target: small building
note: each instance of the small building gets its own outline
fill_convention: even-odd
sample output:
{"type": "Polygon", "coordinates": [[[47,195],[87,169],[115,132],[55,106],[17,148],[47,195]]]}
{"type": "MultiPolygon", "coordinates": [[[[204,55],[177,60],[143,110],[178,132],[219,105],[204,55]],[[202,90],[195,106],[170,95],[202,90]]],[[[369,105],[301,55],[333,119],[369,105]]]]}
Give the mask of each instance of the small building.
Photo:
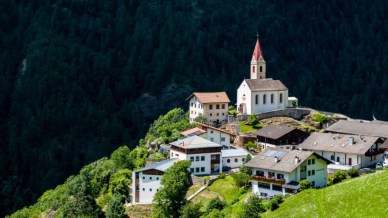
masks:
{"type": "Polygon", "coordinates": [[[206,119],[205,123],[212,125],[219,124],[227,122],[228,110],[228,105],[230,101],[226,93],[224,92],[194,92],[185,100],[189,100],[189,115],[190,123],[193,123],[198,116],[202,116],[206,119]]]}
{"type": "Polygon", "coordinates": [[[176,162],[180,160],[176,158],[172,158],[174,159],[169,159],[161,161],[152,165],[148,166],[133,172],[132,175],[132,187],[130,191],[131,195],[131,200],[133,204],[152,204],[155,193],[159,190],[161,186],[160,182],[165,171],[170,167],[176,162]]]}
{"type": "Polygon", "coordinates": [[[244,79],[241,84],[237,90],[237,108],[240,114],[254,114],[267,112],[280,109],[284,109],[288,107],[288,88],[279,80],[274,80],[271,78],[266,78],[266,62],[265,62],[258,37],[256,43],[253,53],[251,61],[250,72],[250,79],[244,79]]]}
{"type": "Polygon", "coordinates": [[[344,134],[354,135],[381,137],[381,138],[388,139],[388,125],[383,121],[371,121],[373,122],[356,121],[340,120],[337,122],[325,129],[325,132],[344,134]]]}
{"type": "Polygon", "coordinates": [[[211,141],[221,145],[226,148],[230,146],[234,139],[237,135],[234,133],[227,131],[224,129],[218,128],[208,125],[201,123],[197,123],[197,127],[181,132],[182,135],[186,137],[197,136],[211,141]]]}
{"type": "Polygon", "coordinates": [[[199,136],[203,138],[207,138],[206,135],[207,137],[206,132],[207,131],[200,128],[196,127],[194,127],[196,128],[189,129],[182,132],[181,131],[181,135],[186,136],[184,137],[199,136]]]}
{"type": "Polygon", "coordinates": [[[286,126],[276,125],[269,125],[265,127],[256,131],[255,134],[257,137],[257,141],[264,144],[264,148],[271,147],[275,147],[287,149],[294,149],[296,145],[297,145],[304,141],[310,134],[301,130],[286,126]]]}
{"type": "Polygon", "coordinates": [[[177,158],[181,160],[191,160],[190,172],[195,175],[208,175],[214,173],[222,172],[222,164],[221,153],[222,145],[216,143],[203,138],[198,136],[192,136],[187,138],[175,141],[170,143],[170,158],[177,158]]]}
{"type": "Polygon", "coordinates": [[[298,146],[298,148],[305,150],[313,151],[322,156],[336,163],[328,165],[328,172],[331,173],[337,170],[348,170],[352,168],[358,169],[367,167],[383,161],[383,155],[384,151],[381,147],[384,141],[380,137],[368,136],[358,136],[346,134],[320,133],[312,133],[303,143],[298,146]]]}
{"type": "Polygon", "coordinates": [[[263,197],[270,197],[280,194],[284,195],[288,193],[295,193],[300,189],[299,182],[305,179],[309,181],[314,188],[326,187],[327,181],[327,165],[330,161],[311,151],[295,150],[283,150],[276,148],[267,148],[256,156],[252,160],[245,164],[246,167],[250,167],[252,170],[251,184],[252,182],[252,192],[263,197]]]}
{"type": "Polygon", "coordinates": [[[244,164],[244,162],[246,158],[249,153],[245,150],[244,149],[231,147],[232,148],[221,150],[222,156],[222,161],[224,169],[227,168],[232,169],[237,168],[244,164]]]}
{"type": "Polygon", "coordinates": [[[288,97],[288,107],[298,107],[299,103],[298,105],[298,98],[294,97],[288,97]]]}

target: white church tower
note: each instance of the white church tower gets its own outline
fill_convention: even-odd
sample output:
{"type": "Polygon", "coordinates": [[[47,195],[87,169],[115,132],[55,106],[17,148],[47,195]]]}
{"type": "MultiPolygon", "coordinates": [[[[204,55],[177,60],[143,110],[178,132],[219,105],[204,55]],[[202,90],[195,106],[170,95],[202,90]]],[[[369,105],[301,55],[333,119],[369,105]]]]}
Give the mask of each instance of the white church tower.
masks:
{"type": "Polygon", "coordinates": [[[266,63],[263,57],[263,56],[260,45],[258,36],[257,35],[257,40],[252,57],[251,64],[251,68],[250,70],[251,74],[250,79],[265,79],[266,77],[266,63]]]}

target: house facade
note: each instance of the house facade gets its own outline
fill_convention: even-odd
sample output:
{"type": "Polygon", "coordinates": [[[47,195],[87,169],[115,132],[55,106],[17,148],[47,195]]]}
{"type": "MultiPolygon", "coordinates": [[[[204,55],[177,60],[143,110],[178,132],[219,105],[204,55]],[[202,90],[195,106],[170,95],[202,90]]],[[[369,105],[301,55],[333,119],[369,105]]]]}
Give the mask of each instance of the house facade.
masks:
{"type": "Polygon", "coordinates": [[[249,153],[245,150],[244,149],[231,147],[232,148],[226,149],[222,149],[221,151],[222,155],[222,159],[223,167],[225,168],[232,169],[237,168],[244,164],[244,162],[246,159],[247,155],[249,155],[249,153]]]}
{"type": "Polygon", "coordinates": [[[348,170],[352,168],[358,169],[367,167],[383,161],[384,149],[380,147],[384,142],[380,137],[366,136],[359,136],[344,134],[322,133],[312,133],[303,143],[298,146],[300,149],[312,151],[334,162],[333,164],[328,165],[328,172],[331,173],[337,170],[348,170]]]}
{"type": "Polygon", "coordinates": [[[191,160],[190,172],[195,175],[208,175],[214,173],[222,172],[222,164],[221,153],[222,145],[213,142],[198,136],[194,136],[183,139],[175,141],[170,144],[170,158],[177,158],[181,160],[191,160]]]}
{"type": "Polygon", "coordinates": [[[160,182],[165,171],[170,167],[176,162],[180,160],[176,158],[168,159],[143,168],[133,172],[132,175],[132,186],[130,191],[131,195],[131,202],[134,204],[152,204],[153,199],[155,194],[161,187],[160,182]]]}
{"type": "Polygon", "coordinates": [[[312,186],[318,188],[327,186],[327,165],[330,161],[310,151],[296,150],[284,150],[273,148],[267,148],[246,164],[244,165],[252,169],[251,183],[252,185],[252,192],[263,197],[269,197],[281,194],[284,195],[288,193],[295,193],[300,189],[299,182],[304,179],[308,180],[312,186]]]}
{"type": "Polygon", "coordinates": [[[257,137],[257,141],[261,143],[264,148],[271,147],[276,147],[286,149],[294,149],[296,145],[302,143],[310,134],[301,130],[286,126],[276,125],[270,125],[258,130],[254,133],[257,137]]]}
{"type": "Polygon", "coordinates": [[[237,108],[240,114],[253,114],[266,112],[281,109],[287,108],[288,104],[288,89],[282,82],[278,80],[274,80],[270,78],[266,78],[266,63],[263,56],[260,46],[259,39],[257,39],[256,45],[252,57],[250,71],[251,79],[246,79],[242,82],[237,91],[237,108]]]}
{"type": "Polygon", "coordinates": [[[189,96],[186,100],[189,100],[189,115],[190,123],[193,123],[198,116],[202,116],[206,118],[205,123],[212,125],[227,122],[228,110],[228,105],[230,101],[226,93],[224,92],[195,92],[189,96]]]}

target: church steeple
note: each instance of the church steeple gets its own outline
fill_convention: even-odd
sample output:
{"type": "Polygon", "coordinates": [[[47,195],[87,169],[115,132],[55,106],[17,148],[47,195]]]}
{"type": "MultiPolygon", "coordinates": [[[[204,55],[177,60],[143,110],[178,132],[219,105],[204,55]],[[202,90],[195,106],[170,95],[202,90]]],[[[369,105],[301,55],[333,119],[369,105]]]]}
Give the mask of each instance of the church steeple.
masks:
{"type": "Polygon", "coordinates": [[[251,79],[265,79],[266,77],[266,63],[263,57],[259,41],[259,37],[257,34],[257,39],[255,47],[253,53],[251,62],[251,66],[250,70],[251,74],[251,79]]]}

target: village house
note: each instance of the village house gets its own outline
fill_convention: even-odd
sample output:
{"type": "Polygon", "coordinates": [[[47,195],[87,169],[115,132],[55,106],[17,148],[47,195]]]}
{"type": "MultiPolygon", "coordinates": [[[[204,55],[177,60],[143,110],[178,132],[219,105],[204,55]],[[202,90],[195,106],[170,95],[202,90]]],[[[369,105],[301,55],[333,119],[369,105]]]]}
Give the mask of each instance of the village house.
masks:
{"type": "Polygon", "coordinates": [[[269,125],[258,130],[254,133],[257,137],[257,141],[263,144],[264,148],[270,147],[274,147],[286,149],[294,149],[296,145],[297,145],[304,141],[310,134],[301,130],[286,126],[276,125],[269,125]]]}
{"type": "Polygon", "coordinates": [[[325,129],[325,132],[344,134],[348,134],[355,135],[380,137],[384,140],[388,139],[388,127],[387,122],[381,121],[374,121],[370,122],[360,121],[356,121],[340,120],[337,122],[325,129]]]}
{"type": "Polygon", "coordinates": [[[243,165],[245,160],[246,160],[247,155],[250,155],[247,151],[241,148],[237,148],[232,147],[225,149],[221,149],[222,157],[223,169],[233,169],[238,168],[243,165]]]}
{"type": "Polygon", "coordinates": [[[170,143],[170,158],[177,158],[181,160],[191,160],[190,172],[195,175],[208,175],[212,173],[217,173],[222,172],[222,164],[221,153],[222,145],[216,143],[203,138],[198,136],[192,136],[187,138],[175,141],[170,143]]]}
{"type": "Polygon", "coordinates": [[[189,100],[189,115],[190,123],[193,123],[198,116],[202,116],[206,119],[205,123],[213,125],[219,124],[227,122],[228,110],[228,105],[230,101],[226,93],[224,92],[194,92],[185,100],[189,100]]]}
{"type": "Polygon", "coordinates": [[[180,160],[176,158],[172,158],[174,159],[169,159],[161,161],[152,165],[148,166],[133,172],[132,175],[132,185],[130,193],[131,200],[133,204],[151,204],[153,200],[155,193],[159,190],[161,186],[160,182],[165,171],[170,167],[176,162],[180,160]]]}
{"type": "Polygon", "coordinates": [[[237,91],[237,107],[240,114],[253,114],[266,112],[280,109],[284,109],[288,107],[288,89],[281,81],[270,78],[266,78],[266,63],[263,57],[258,37],[253,53],[251,61],[250,72],[250,79],[246,79],[242,82],[237,91]]]}
{"type": "Polygon", "coordinates": [[[331,173],[337,170],[348,170],[352,168],[358,169],[372,166],[378,162],[382,162],[384,150],[380,147],[384,142],[380,137],[368,136],[359,136],[346,134],[326,133],[312,133],[303,143],[298,146],[298,148],[305,150],[313,151],[322,156],[336,163],[334,164],[328,164],[328,172],[331,173]]]}
{"type": "Polygon", "coordinates": [[[325,187],[327,183],[327,165],[330,161],[311,151],[295,150],[283,150],[275,148],[267,148],[247,163],[244,165],[252,169],[251,185],[252,183],[252,192],[263,197],[270,197],[280,194],[284,195],[288,193],[296,193],[300,187],[299,182],[305,179],[309,181],[313,187],[318,188],[325,187]]]}

